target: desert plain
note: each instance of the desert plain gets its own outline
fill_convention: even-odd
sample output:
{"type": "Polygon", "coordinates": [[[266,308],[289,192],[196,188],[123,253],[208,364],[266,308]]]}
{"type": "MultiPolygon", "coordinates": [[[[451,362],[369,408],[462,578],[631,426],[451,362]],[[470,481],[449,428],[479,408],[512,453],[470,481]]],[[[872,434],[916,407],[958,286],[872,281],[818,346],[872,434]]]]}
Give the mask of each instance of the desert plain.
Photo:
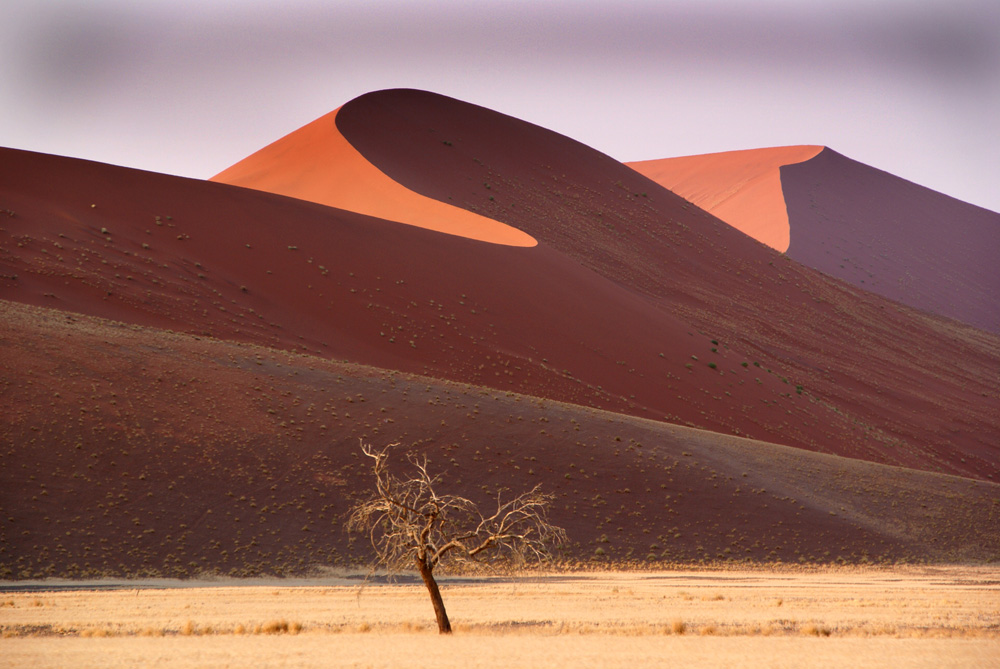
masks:
{"type": "Polygon", "coordinates": [[[342,573],[307,579],[258,579],[7,582],[0,600],[0,627],[3,631],[0,666],[72,667],[318,667],[640,666],[819,667],[1000,667],[1000,567],[913,566],[882,569],[853,567],[607,572],[580,571],[444,578],[442,588],[456,630],[452,636],[439,636],[424,586],[404,576],[393,582],[342,573]]]}

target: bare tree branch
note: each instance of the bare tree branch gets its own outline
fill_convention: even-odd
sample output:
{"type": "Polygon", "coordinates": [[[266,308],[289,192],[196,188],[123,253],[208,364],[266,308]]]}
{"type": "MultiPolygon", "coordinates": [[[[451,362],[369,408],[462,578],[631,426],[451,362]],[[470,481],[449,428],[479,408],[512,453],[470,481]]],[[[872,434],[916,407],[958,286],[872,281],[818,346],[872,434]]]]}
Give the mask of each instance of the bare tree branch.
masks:
{"type": "Polygon", "coordinates": [[[475,503],[464,497],[438,493],[435,489],[441,478],[428,473],[428,458],[410,453],[406,457],[414,473],[408,478],[400,478],[389,472],[389,455],[399,444],[390,444],[379,451],[362,442],[362,452],[374,460],[375,491],[371,498],[356,505],[347,520],[348,530],[366,532],[376,553],[376,566],[382,565],[391,572],[413,566],[417,567],[431,595],[441,633],[450,633],[450,626],[432,571],[444,562],[459,564],[476,561],[479,556],[492,555],[495,561],[517,566],[530,562],[540,562],[551,558],[551,548],[566,541],[566,532],[550,523],[546,512],[554,496],[542,492],[538,486],[505,502],[498,494],[496,511],[485,517],[475,503]]]}

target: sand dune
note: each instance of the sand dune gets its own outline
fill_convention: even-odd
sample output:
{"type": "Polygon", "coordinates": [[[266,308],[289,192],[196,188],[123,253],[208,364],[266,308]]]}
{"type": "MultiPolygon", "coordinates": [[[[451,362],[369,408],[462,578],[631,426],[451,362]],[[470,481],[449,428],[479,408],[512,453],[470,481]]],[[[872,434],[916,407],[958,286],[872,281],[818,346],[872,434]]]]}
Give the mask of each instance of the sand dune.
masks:
{"type": "Polygon", "coordinates": [[[566,564],[740,562],[866,562],[991,560],[1000,554],[1000,534],[991,519],[1000,485],[805,451],[486,388],[261,347],[132,326],[51,310],[0,303],[0,356],[12,363],[0,370],[5,396],[4,450],[0,453],[0,498],[5,514],[0,533],[0,578],[150,576],[301,574],[318,565],[352,566],[367,561],[367,545],[344,531],[344,515],[371,482],[371,470],[359,453],[359,438],[378,444],[398,442],[426,454],[448,490],[487,505],[497,490],[523,491],[537,484],[557,496],[549,517],[571,537],[561,554],[566,564]]]}
{"type": "MultiPolygon", "coordinates": [[[[1,507],[13,510],[0,528],[8,575],[123,573],[295,573],[317,564],[363,561],[368,555],[337,530],[347,506],[368,483],[357,457],[358,438],[405,443],[429,452],[461,490],[473,496],[541,482],[558,495],[553,517],[574,536],[567,558],[669,561],[995,559],[999,537],[991,520],[1000,468],[1000,339],[997,335],[899,304],[794,261],[606,155],[536,125],[442,96],[404,89],[361,96],[293,140],[267,148],[258,166],[320,196],[343,185],[329,167],[348,151],[404,193],[399,206],[424,198],[485,217],[532,240],[522,245],[449,234],[275,193],[15,150],[0,150],[0,353],[1,507]]],[[[831,158],[825,150],[800,166],[831,158]]]]}
{"type": "Polygon", "coordinates": [[[946,316],[995,333],[1000,332],[1000,272],[996,271],[996,260],[1000,255],[1000,214],[976,207],[862,164],[823,147],[803,146],[742,151],[630,163],[631,167],[709,211],[736,228],[804,264],[859,287],[919,309],[946,316]]]}
{"type": "Polygon", "coordinates": [[[779,168],[784,165],[801,162],[812,158],[823,149],[819,146],[789,146],[784,147],[738,151],[626,163],[628,166],[718,217],[744,233],[781,252],[787,251],[789,244],[789,222],[782,190],[779,168]]]}
{"type": "Polygon", "coordinates": [[[953,318],[994,333],[1000,333],[1000,214],[971,205],[848,158],[828,148],[809,160],[781,168],[781,178],[791,226],[789,257],[852,284],[916,308],[953,318]]]}
{"type": "Polygon", "coordinates": [[[415,192],[475,208],[533,236],[541,243],[531,248],[486,244],[258,191],[22,152],[4,156],[3,199],[17,213],[8,226],[2,297],[121,320],[264,345],[568,402],[878,462],[986,478],[1000,474],[995,404],[1000,376],[995,340],[905,310],[797,265],[605,155],[549,131],[466,103],[420,92],[394,91],[360,97],[338,112],[339,130],[379,169],[415,192]],[[980,361],[973,369],[964,363],[972,354],[980,361]]]}
{"type": "MultiPolygon", "coordinates": [[[[692,324],[691,333],[704,333],[727,346],[741,348],[786,379],[803,379],[815,396],[850,408],[856,425],[892,425],[895,433],[904,425],[913,426],[914,407],[921,418],[953,416],[966,410],[937,395],[932,399],[916,388],[940,388],[938,372],[948,375],[964,367],[970,351],[963,342],[979,339],[986,347],[974,346],[986,366],[994,365],[995,338],[923,318],[788,259],[614,160],[564,136],[482,107],[421,91],[397,90],[366,94],[343,106],[337,125],[354,146],[380,169],[413,190],[435,198],[463,203],[516,227],[663,310],[692,324]],[[899,383],[913,355],[923,360],[920,383],[899,383]],[[885,402],[884,387],[913,395],[893,410],[885,402]],[[960,357],[940,367],[929,360],[947,348],[960,357]],[[434,152],[442,137],[455,139],[453,152],[434,152]],[[927,335],[941,343],[929,345],[922,340],[927,335]]],[[[984,426],[984,433],[947,428],[927,425],[903,439],[907,443],[951,451],[958,439],[978,442],[970,449],[993,460],[1000,426],[984,426]]],[[[837,452],[867,458],[897,457],[911,449],[888,449],[871,443],[872,431],[847,428],[837,452]]],[[[984,409],[1000,396],[991,380],[967,401],[984,409]]],[[[795,421],[765,438],[798,445],[810,441],[793,437],[795,421]]],[[[646,404],[647,393],[635,388],[636,404],[646,404]]],[[[954,457],[932,457],[936,464],[954,457]]]]}
{"type": "Polygon", "coordinates": [[[335,110],[264,148],[213,177],[213,181],[285,195],[388,220],[488,242],[516,246],[533,246],[537,242],[528,235],[514,228],[468,211],[415,193],[386,176],[356,151],[337,129],[335,110]]]}

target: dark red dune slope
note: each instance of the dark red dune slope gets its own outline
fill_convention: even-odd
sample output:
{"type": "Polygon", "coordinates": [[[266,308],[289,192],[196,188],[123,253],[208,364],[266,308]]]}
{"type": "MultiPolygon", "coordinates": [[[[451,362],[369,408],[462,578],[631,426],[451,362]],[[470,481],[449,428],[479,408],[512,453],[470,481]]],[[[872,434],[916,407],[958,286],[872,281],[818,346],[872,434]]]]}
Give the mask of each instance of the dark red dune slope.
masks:
{"type": "MultiPolygon", "coordinates": [[[[994,518],[1000,469],[1000,335],[899,304],[819,272],[758,243],[623,165],[570,139],[489,110],[428,93],[389,90],[353,100],[312,133],[333,129],[400,187],[488,216],[530,235],[537,245],[513,245],[449,234],[263,191],[268,165],[255,165],[253,189],[0,148],[0,507],[0,577],[301,573],[313,566],[366,561],[369,554],[342,531],[344,513],[370,483],[357,441],[399,442],[428,454],[458,492],[477,499],[539,483],[557,495],[552,517],[570,531],[564,559],[632,562],[991,560],[1000,546],[994,518]]],[[[316,170],[309,187],[324,193],[322,155],[305,151],[316,170]]],[[[480,225],[479,217],[461,216],[463,232],[480,225]]]]}
{"type": "Polygon", "coordinates": [[[137,323],[256,343],[452,379],[724,430],[766,433],[787,414],[783,403],[806,405],[804,398],[783,398],[789,387],[771,375],[750,386],[737,351],[710,352],[714,344],[672,315],[586,269],[550,247],[520,248],[478,242],[244,189],[38,154],[7,152],[4,203],[16,213],[3,222],[3,298],[137,323]],[[732,410],[720,411],[717,398],[740,387],[732,410]],[[710,357],[732,367],[729,377],[706,367],[710,357]]]}
{"type": "Polygon", "coordinates": [[[537,247],[506,247],[423,230],[256,191],[16,151],[3,153],[0,207],[10,210],[0,241],[2,298],[240,341],[247,341],[663,420],[879,462],[987,478],[998,474],[1000,351],[996,337],[899,307],[788,261],[602,154],[541,128],[443,97],[408,90],[361,97],[340,109],[344,135],[390,176],[415,189],[449,190],[429,194],[504,220],[541,240],[537,247]]]}
{"type": "Polygon", "coordinates": [[[917,308],[954,318],[994,333],[1000,333],[1000,214],[963,202],[850,159],[827,148],[814,157],[801,163],[782,166],[780,172],[790,226],[789,256],[802,263],[866,289],[917,308]]]}
{"type": "Polygon", "coordinates": [[[1000,535],[994,519],[1000,484],[868,463],[503,392],[255,346],[177,333],[7,302],[0,323],[0,385],[4,411],[0,429],[0,578],[304,574],[315,568],[368,563],[371,557],[364,538],[344,532],[345,514],[371,484],[371,470],[359,453],[359,437],[377,444],[399,442],[424,454],[449,491],[488,505],[500,489],[520,491],[537,484],[555,495],[550,518],[568,531],[569,541],[559,552],[563,564],[591,563],[602,566],[743,562],[806,562],[991,561],[1000,556],[1000,535]]]}
{"type": "Polygon", "coordinates": [[[811,411],[822,415],[829,406],[842,407],[855,429],[831,432],[812,426],[803,432],[793,419],[770,432],[774,440],[876,460],[915,447],[936,463],[960,461],[964,450],[995,464],[1000,440],[1000,420],[996,417],[999,340],[943,321],[927,318],[817,273],[759,244],[623,165],[574,141],[528,123],[473,105],[421,91],[394,90],[367,94],[343,106],[336,119],[339,130],[366,157],[389,176],[423,194],[466,207],[519,228],[670,313],[679,315],[693,326],[804,386],[817,400],[811,411]],[[980,427],[968,431],[965,415],[971,408],[980,427]],[[873,443],[872,435],[890,433],[893,437],[873,443]]]}

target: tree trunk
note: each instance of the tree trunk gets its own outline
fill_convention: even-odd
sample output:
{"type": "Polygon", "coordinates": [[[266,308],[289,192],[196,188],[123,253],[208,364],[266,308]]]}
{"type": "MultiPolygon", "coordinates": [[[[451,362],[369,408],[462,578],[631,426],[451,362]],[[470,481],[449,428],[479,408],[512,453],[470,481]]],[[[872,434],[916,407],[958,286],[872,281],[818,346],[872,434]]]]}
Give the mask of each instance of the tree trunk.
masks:
{"type": "Polygon", "coordinates": [[[432,569],[424,560],[417,558],[416,560],[419,571],[425,585],[429,592],[435,613],[439,629],[439,634],[452,634],[452,629],[445,608],[438,585],[433,576],[432,569]]]}

